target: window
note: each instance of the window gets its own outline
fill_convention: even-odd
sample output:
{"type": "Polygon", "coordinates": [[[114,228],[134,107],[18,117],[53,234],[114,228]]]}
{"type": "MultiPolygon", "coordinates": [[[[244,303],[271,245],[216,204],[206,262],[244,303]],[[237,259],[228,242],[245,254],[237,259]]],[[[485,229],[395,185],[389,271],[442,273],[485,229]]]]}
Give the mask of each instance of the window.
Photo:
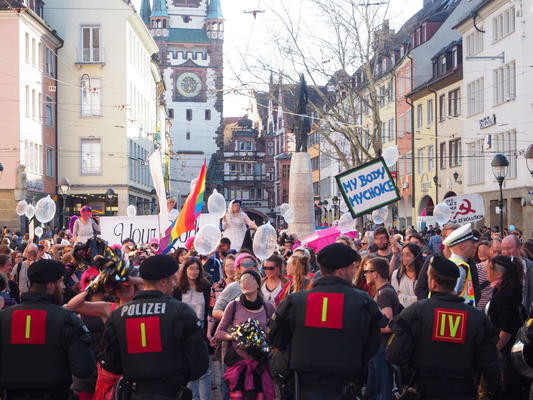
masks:
{"type": "Polygon", "coordinates": [[[313,170],[318,170],[319,168],[319,157],[313,157],[315,158],[311,158],[312,171],[313,170]]]}
{"type": "Polygon", "coordinates": [[[54,54],[52,50],[47,47],[46,48],[45,71],[46,75],[50,77],[54,77],[54,54]]]}
{"type": "Polygon", "coordinates": [[[404,94],[404,75],[402,74],[400,74],[398,78],[398,91],[400,96],[404,94]]]}
{"type": "Polygon", "coordinates": [[[252,151],[253,149],[252,142],[246,142],[246,150],[248,151],[252,151]]]}
{"type": "Polygon", "coordinates": [[[442,122],[446,119],[446,95],[444,94],[439,96],[439,121],[442,122]]]}
{"type": "Polygon", "coordinates": [[[452,69],[455,69],[458,65],[458,52],[457,47],[453,47],[451,54],[451,65],[452,69]]]}
{"type": "Polygon", "coordinates": [[[54,177],[54,151],[53,147],[46,146],[46,176],[49,177],[54,177]]]}
{"type": "Polygon", "coordinates": [[[447,143],[446,142],[442,142],[439,146],[440,169],[446,169],[447,162],[447,156],[446,147],[447,143]]]}
{"type": "Polygon", "coordinates": [[[419,131],[422,126],[423,122],[423,108],[422,104],[418,104],[417,107],[417,128],[419,131]]]}
{"type": "Polygon", "coordinates": [[[43,98],[41,93],[39,93],[38,98],[38,118],[39,122],[42,122],[42,118],[43,104],[43,98]]]}
{"type": "Polygon", "coordinates": [[[506,179],[512,179],[517,177],[517,155],[516,130],[501,133],[493,136],[493,145],[492,147],[496,153],[502,153],[508,158],[509,164],[506,179]]]}
{"type": "Polygon", "coordinates": [[[412,133],[412,110],[413,109],[409,108],[406,114],[406,133],[412,133]]]}
{"type": "Polygon", "coordinates": [[[379,107],[381,108],[385,106],[386,92],[385,86],[383,85],[379,87],[379,107]]]}
{"type": "Polygon", "coordinates": [[[433,122],[433,114],[434,112],[433,99],[429,99],[427,102],[427,125],[430,126],[433,122]]]}
{"type": "Polygon", "coordinates": [[[467,86],[467,112],[469,116],[482,112],[484,108],[484,78],[480,78],[470,83],[467,86]]]}
{"type": "Polygon", "coordinates": [[[494,76],[494,105],[500,104],[507,101],[514,99],[516,95],[516,68],[515,61],[513,61],[495,70],[493,74],[494,76]]]}
{"type": "Polygon", "coordinates": [[[417,150],[417,170],[418,174],[422,174],[424,170],[424,148],[421,148],[417,150]]]}
{"type": "Polygon", "coordinates": [[[468,156],[467,160],[466,160],[468,168],[467,169],[467,177],[466,175],[468,185],[480,184],[484,183],[485,171],[484,146],[484,140],[480,139],[470,143],[466,144],[466,148],[468,156]]]}
{"type": "Polygon", "coordinates": [[[205,120],[211,120],[211,110],[207,109],[206,111],[205,109],[205,120]]]}
{"type": "Polygon", "coordinates": [[[174,119],[174,109],[169,108],[168,111],[168,115],[170,119],[174,119]]]}
{"type": "Polygon", "coordinates": [[[492,19],[493,33],[493,41],[496,41],[515,31],[515,8],[513,7],[508,8],[508,9],[496,16],[492,19]]]}
{"type": "Polygon", "coordinates": [[[186,132],[186,140],[190,140],[190,136],[191,136],[190,132],[186,132]]]}
{"type": "Polygon", "coordinates": [[[462,163],[461,139],[456,139],[449,142],[449,164],[450,168],[462,165],[462,163]]]}
{"type": "Polygon", "coordinates": [[[412,151],[411,151],[406,154],[407,168],[407,173],[408,175],[412,175],[413,171],[412,166],[412,151]]]}
{"type": "Polygon", "coordinates": [[[237,167],[235,163],[231,163],[230,165],[229,163],[230,169],[230,173],[231,175],[235,175],[237,172],[237,167]]]}
{"type": "Polygon", "coordinates": [[[386,140],[386,128],[387,128],[385,123],[383,122],[382,121],[381,126],[380,133],[381,143],[384,143],[386,140]]]}
{"type": "Polygon", "coordinates": [[[457,90],[450,91],[448,94],[448,110],[449,116],[454,117],[458,117],[461,113],[461,106],[460,89],[455,89],[457,90]]]}
{"type": "Polygon", "coordinates": [[[40,43],[38,45],[38,63],[37,63],[39,70],[43,70],[44,63],[43,58],[43,45],[44,44],[40,43]]]}
{"type": "Polygon", "coordinates": [[[83,77],[81,83],[81,117],[93,117],[102,116],[102,87],[100,78],[93,78],[83,77]]]}
{"type": "Polygon", "coordinates": [[[288,165],[283,165],[282,168],[282,178],[289,178],[290,172],[290,166],[288,165]]]}
{"type": "Polygon", "coordinates": [[[394,92],[392,86],[392,82],[389,82],[388,86],[387,87],[387,93],[388,99],[387,97],[388,103],[392,103],[394,99],[394,92]]]}
{"type": "Polygon", "coordinates": [[[412,86],[411,86],[412,84],[411,79],[412,81],[411,71],[411,67],[408,67],[406,70],[406,82],[405,87],[406,91],[410,91],[412,86]]]}
{"type": "Polygon", "coordinates": [[[95,138],[81,138],[81,175],[87,175],[102,174],[102,144],[101,139],[95,138]]]}
{"type": "Polygon", "coordinates": [[[268,154],[269,156],[273,156],[273,149],[274,148],[270,147],[268,149],[268,154]]]}
{"type": "Polygon", "coordinates": [[[370,111],[369,106],[369,97],[368,95],[363,97],[363,106],[364,114],[367,115],[368,115],[370,111]]]}
{"type": "Polygon", "coordinates": [[[430,171],[430,172],[434,170],[434,147],[435,146],[432,145],[428,146],[428,156],[427,154],[428,160],[428,164],[427,162],[428,167],[428,171],[430,171]]]}
{"type": "Polygon", "coordinates": [[[37,105],[36,90],[32,89],[32,119],[36,119],[37,115],[37,105]]]}
{"type": "MultiPolygon", "coordinates": [[[[473,33],[466,36],[466,46],[467,56],[471,56],[479,52],[483,51],[484,46],[483,41],[483,33],[478,31],[474,29],[473,33]]],[[[483,27],[481,25],[480,30],[483,31],[483,27]]]]}
{"type": "Polygon", "coordinates": [[[28,85],[26,85],[25,90],[25,113],[26,117],[30,118],[30,106],[31,108],[30,101],[30,90],[28,85]]]}
{"type": "Polygon", "coordinates": [[[37,56],[36,51],[36,41],[33,37],[32,39],[32,43],[31,56],[31,62],[33,66],[36,66],[37,60],[36,61],[37,56]]]}
{"type": "Polygon", "coordinates": [[[393,141],[395,139],[394,124],[395,121],[394,118],[388,120],[388,139],[389,141],[393,141]]]}
{"type": "Polygon", "coordinates": [[[46,96],[45,112],[46,124],[49,128],[54,126],[54,100],[50,96],[46,96]]]}
{"type": "Polygon", "coordinates": [[[193,117],[193,113],[192,109],[186,109],[186,120],[188,121],[192,121],[193,117]]]}
{"type": "Polygon", "coordinates": [[[80,61],[84,62],[93,63],[102,62],[101,45],[101,34],[99,26],[81,26],[81,43],[82,51],[81,56],[82,56],[80,61]]]}
{"type": "Polygon", "coordinates": [[[404,135],[404,127],[405,123],[404,120],[404,116],[402,113],[398,118],[398,135],[399,137],[403,137],[404,135]]]}
{"type": "Polygon", "coordinates": [[[26,63],[30,63],[30,38],[28,33],[26,33],[25,36],[25,59],[26,63]]]}
{"type": "Polygon", "coordinates": [[[438,64],[438,74],[439,76],[445,74],[447,71],[447,64],[446,55],[444,54],[439,57],[438,64]]]}

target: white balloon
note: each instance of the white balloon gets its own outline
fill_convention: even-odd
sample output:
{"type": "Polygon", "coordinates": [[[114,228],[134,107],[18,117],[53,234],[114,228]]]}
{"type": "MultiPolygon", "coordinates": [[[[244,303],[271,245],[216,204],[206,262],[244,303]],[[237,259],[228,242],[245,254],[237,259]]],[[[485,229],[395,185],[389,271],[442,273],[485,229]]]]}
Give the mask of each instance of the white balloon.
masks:
{"type": "Polygon", "coordinates": [[[433,216],[440,226],[442,226],[447,223],[449,222],[451,215],[451,210],[448,204],[444,202],[436,205],[433,212],[433,216]]]}
{"type": "Polygon", "coordinates": [[[51,221],[54,217],[56,212],[56,205],[49,195],[40,199],[37,203],[35,207],[34,212],[36,219],[42,223],[46,223],[51,221]]]}
{"type": "Polygon", "coordinates": [[[22,200],[17,203],[16,210],[17,215],[21,216],[25,215],[25,212],[28,205],[26,201],[24,200],[22,200]]]}
{"type": "Polygon", "coordinates": [[[128,217],[132,217],[136,216],[137,212],[136,207],[134,205],[130,204],[127,208],[127,215],[128,217]]]}
{"type": "Polygon", "coordinates": [[[388,208],[386,207],[382,207],[378,209],[377,209],[372,212],[372,220],[375,222],[373,223],[380,224],[385,222],[388,216],[388,208]]]}
{"type": "Polygon", "coordinates": [[[342,234],[349,232],[354,230],[354,220],[351,214],[349,213],[344,213],[339,220],[338,223],[337,227],[341,233],[342,234]]]}
{"type": "Polygon", "coordinates": [[[277,234],[275,228],[270,225],[270,223],[268,223],[259,227],[254,236],[253,245],[253,251],[257,258],[258,258],[262,261],[270,257],[274,252],[277,246],[277,234]]]}
{"type": "Polygon", "coordinates": [[[208,205],[207,203],[209,213],[219,218],[223,218],[226,212],[226,202],[224,196],[214,189],[212,194],[208,197],[208,205]]]}
{"type": "Polygon", "coordinates": [[[190,183],[190,191],[193,192],[195,188],[197,182],[197,178],[194,178],[190,183]]]}
{"type": "Polygon", "coordinates": [[[34,205],[29,204],[26,208],[25,212],[25,216],[29,219],[31,220],[35,214],[35,210],[33,206],[34,205]]]}
{"type": "Polygon", "coordinates": [[[399,153],[397,147],[397,146],[392,146],[387,148],[383,151],[382,156],[385,161],[385,162],[388,167],[392,167],[397,162],[399,157],[399,153]]]}
{"type": "Polygon", "coordinates": [[[286,223],[289,224],[293,223],[295,218],[295,214],[293,210],[289,208],[285,213],[283,217],[284,217],[286,223]]]}
{"type": "Polygon", "coordinates": [[[221,233],[218,227],[213,225],[204,225],[198,232],[195,237],[194,242],[194,247],[197,252],[201,255],[208,255],[215,251],[221,239],[221,233]]]}
{"type": "Polygon", "coordinates": [[[282,203],[280,207],[280,215],[284,217],[286,212],[290,209],[290,208],[289,204],[285,203],[282,203]]]}
{"type": "Polygon", "coordinates": [[[39,238],[43,235],[43,228],[41,226],[37,226],[34,231],[35,235],[39,238]]]}

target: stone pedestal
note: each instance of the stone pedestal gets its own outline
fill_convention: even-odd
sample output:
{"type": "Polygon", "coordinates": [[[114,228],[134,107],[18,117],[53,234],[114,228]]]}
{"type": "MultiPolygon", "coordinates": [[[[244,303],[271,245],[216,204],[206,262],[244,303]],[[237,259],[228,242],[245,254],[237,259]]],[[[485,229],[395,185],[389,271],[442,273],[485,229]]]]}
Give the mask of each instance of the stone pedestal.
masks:
{"type": "Polygon", "coordinates": [[[289,190],[289,204],[294,212],[295,216],[293,223],[289,224],[289,232],[297,234],[299,241],[315,232],[314,201],[312,178],[312,168],[309,153],[296,152],[292,154],[290,171],[289,190]]]}

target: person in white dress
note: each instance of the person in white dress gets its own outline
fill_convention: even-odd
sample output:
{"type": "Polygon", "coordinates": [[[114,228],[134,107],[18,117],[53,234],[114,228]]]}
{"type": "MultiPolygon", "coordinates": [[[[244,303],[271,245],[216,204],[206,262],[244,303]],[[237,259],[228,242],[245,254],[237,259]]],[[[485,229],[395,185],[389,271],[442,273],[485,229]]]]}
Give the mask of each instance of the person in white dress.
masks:
{"type": "Polygon", "coordinates": [[[239,251],[240,250],[247,231],[247,226],[252,228],[257,229],[257,225],[241,210],[241,200],[233,200],[228,207],[228,211],[223,218],[222,224],[224,231],[223,236],[230,239],[232,249],[239,251]]]}
{"type": "Polygon", "coordinates": [[[391,283],[397,293],[401,305],[405,308],[417,301],[417,297],[414,292],[414,288],[423,263],[423,258],[421,248],[417,245],[413,243],[406,243],[402,249],[402,264],[400,268],[393,271],[391,278],[391,283]]]}

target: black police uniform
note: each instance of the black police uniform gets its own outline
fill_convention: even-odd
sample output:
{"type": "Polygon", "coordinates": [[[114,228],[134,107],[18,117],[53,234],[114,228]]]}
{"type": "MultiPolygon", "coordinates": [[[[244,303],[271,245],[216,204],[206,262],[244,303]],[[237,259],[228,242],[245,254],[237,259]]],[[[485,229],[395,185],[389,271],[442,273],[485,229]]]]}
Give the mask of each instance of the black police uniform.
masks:
{"type": "Polygon", "coordinates": [[[423,399],[443,399],[470,400],[476,398],[476,378],[478,373],[483,373],[490,393],[496,394],[500,391],[499,368],[496,349],[497,337],[494,329],[485,315],[479,310],[463,302],[464,298],[451,294],[433,292],[431,298],[422,300],[403,310],[394,320],[391,328],[393,333],[389,341],[386,352],[387,358],[391,363],[398,365],[409,365],[413,373],[404,380],[410,380],[414,375],[414,386],[423,399]]]}
{"type": "MultiPolygon", "coordinates": [[[[280,304],[269,326],[269,338],[272,345],[282,351],[289,349],[289,369],[297,373],[302,399],[338,399],[348,387],[360,387],[365,378],[368,360],[376,354],[379,348],[381,338],[380,327],[385,325],[385,320],[376,303],[366,293],[354,288],[345,280],[334,276],[319,278],[312,290],[299,292],[289,295],[285,301],[280,304]]],[[[324,250],[326,255],[343,268],[355,261],[349,257],[343,262],[343,256],[336,253],[347,251],[348,247],[341,244],[327,246],[324,250]]],[[[321,259],[319,252],[319,264],[323,266],[325,261],[321,259]]]]}
{"type": "MultiPolygon", "coordinates": [[[[30,291],[22,295],[22,304],[0,311],[0,355],[0,384],[7,393],[6,399],[68,399],[71,395],[69,388],[72,382],[72,375],[82,378],[89,377],[95,369],[95,360],[90,348],[91,338],[88,330],[75,313],[56,304],[51,294],[30,291]]],[[[30,282],[56,281],[61,275],[61,263],[48,260],[41,260],[31,266],[28,272],[30,282]]]]}
{"type": "MultiPolygon", "coordinates": [[[[208,370],[209,362],[206,338],[195,312],[186,304],[166,296],[161,291],[147,290],[135,294],[133,301],[113,311],[106,323],[103,340],[105,352],[102,366],[110,372],[123,375],[125,380],[124,389],[127,393],[126,398],[136,399],[159,398],[176,399],[177,394],[186,386],[187,382],[200,378],[208,370]]],[[[141,266],[140,271],[142,279],[158,280],[171,275],[177,270],[177,262],[168,256],[154,256],[145,260],[141,266]],[[147,266],[157,269],[159,275],[151,275],[146,272],[147,266]]]]}

